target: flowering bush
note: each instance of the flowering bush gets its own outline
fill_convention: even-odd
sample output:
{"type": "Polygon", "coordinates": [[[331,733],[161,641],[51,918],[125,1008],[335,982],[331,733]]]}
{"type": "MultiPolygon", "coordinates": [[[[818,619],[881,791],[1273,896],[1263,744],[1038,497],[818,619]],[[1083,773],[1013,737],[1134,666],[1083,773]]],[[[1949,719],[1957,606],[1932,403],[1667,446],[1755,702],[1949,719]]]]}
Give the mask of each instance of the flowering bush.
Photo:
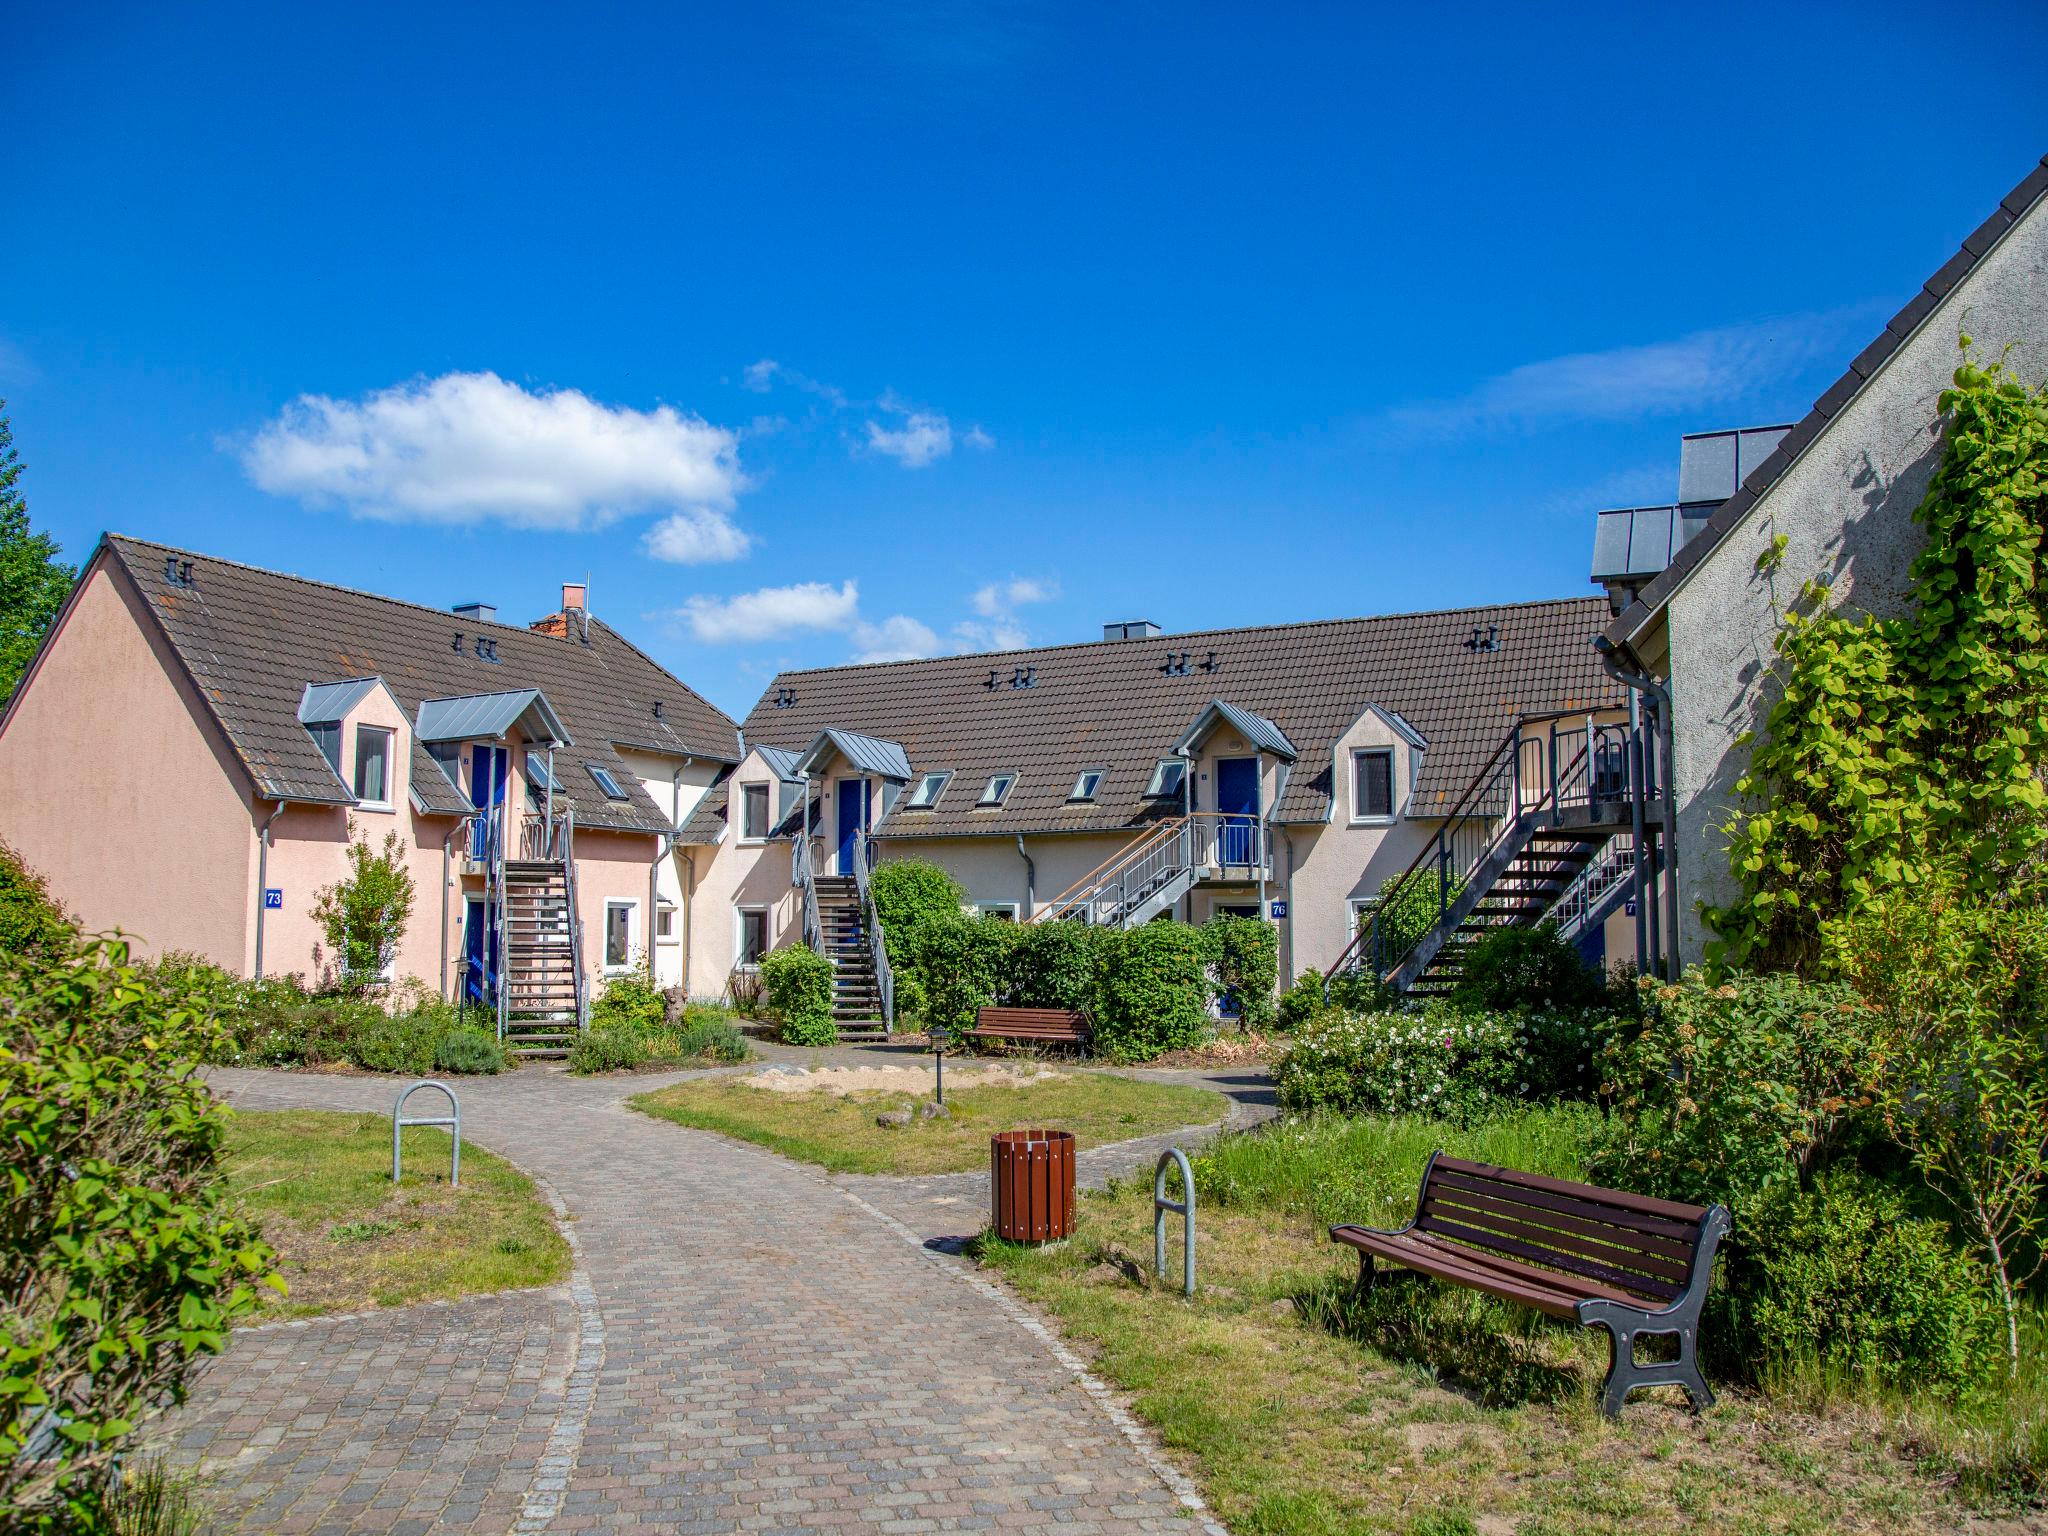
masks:
{"type": "Polygon", "coordinates": [[[1567,1012],[1459,1013],[1439,1002],[1424,1007],[1362,1014],[1330,1011],[1306,1021],[1274,1071],[1283,1110],[1385,1115],[1420,1113],[1466,1123],[1510,1104],[1584,1095],[1591,1090],[1590,1060],[1599,1030],[1599,1016],[1567,1012]]]}

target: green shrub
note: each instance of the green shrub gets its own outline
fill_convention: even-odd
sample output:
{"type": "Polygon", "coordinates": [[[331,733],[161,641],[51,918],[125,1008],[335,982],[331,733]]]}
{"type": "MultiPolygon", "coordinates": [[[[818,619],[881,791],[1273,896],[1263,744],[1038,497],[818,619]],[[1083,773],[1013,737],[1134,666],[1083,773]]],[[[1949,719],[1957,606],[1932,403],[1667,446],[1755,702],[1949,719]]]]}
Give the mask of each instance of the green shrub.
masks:
{"type": "Polygon", "coordinates": [[[1385,882],[1373,904],[1360,912],[1360,926],[1378,925],[1378,940],[1367,939],[1364,969],[1391,968],[1439,919],[1442,909],[1458,898],[1463,881],[1453,878],[1446,889],[1437,877],[1421,871],[1393,894],[1388,891],[1398,877],[1385,882]]]}
{"type": "Polygon", "coordinates": [[[1197,1047],[1208,1037],[1206,947],[1199,930],[1174,921],[1158,921],[1127,930],[1109,930],[1102,941],[1100,1000],[1094,1023],[1094,1048],[1113,1060],[1132,1062],[1152,1060],[1166,1051],[1197,1047]]]}
{"type": "Polygon", "coordinates": [[[1651,1013],[1641,1024],[1615,1032],[1602,1053],[1600,1091],[1614,1103],[1609,1135],[1595,1162],[1600,1183],[1694,1203],[1726,1202],[1740,1217],[1753,1193],[1778,1180],[1805,1180],[1826,1163],[1872,1104],[1876,1014],[1844,985],[1809,985],[1792,975],[1740,976],[1716,987],[1691,970],[1682,982],[1653,988],[1651,1013]]]}
{"type": "Polygon", "coordinates": [[[685,1059],[701,1059],[725,1063],[744,1062],[754,1055],[749,1042],[730,1020],[722,1015],[686,1017],[684,1026],[677,1036],[677,1055],[685,1059]]]}
{"type": "Polygon", "coordinates": [[[1829,1374],[1847,1374],[1892,1387],[1929,1385],[1951,1390],[1970,1385],[1998,1355],[2001,1320],[1987,1272],[1951,1245],[1946,1224],[1914,1217],[1900,1191],[1843,1167],[1821,1175],[1809,1191],[1787,1180],[1762,1188],[1739,1214],[1725,1269],[1729,1326],[1710,1331],[1754,1368],[1816,1364],[1829,1374]]]}
{"type": "Polygon", "coordinates": [[[0,953],[0,1294],[6,1298],[0,1357],[0,1497],[14,1529],[94,1529],[112,1468],[143,1419],[182,1397],[196,1362],[225,1348],[232,1324],[255,1309],[257,1285],[274,1281],[271,1255],[253,1226],[226,1203],[220,1164],[224,1115],[195,1069],[215,1048],[221,1027],[205,1008],[165,992],[130,967],[125,943],[90,938],[58,956],[0,953]],[[62,1417],[63,1432],[42,1440],[53,1413],[62,1417]]]}
{"type": "Polygon", "coordinates": [[[833,1014],[833,968],[829,959],[800,944],[773,951],[763,958],[760,968],[769,1008],[779,1021],[781,1037],[786,1043],[809,1046],[827,1046],[836,1042],[837,1032],[833,1014]]]}
{"type": "Polygon", "coordinates": [[[1004,999],[1013,1006],[1065,1009],[1092,1015],[1095,1006],[1098,939],[1104,931],[1076,921],[1065,920],[1022,926],[1010,945],[1004,999]]]}
{"type": "Polygon", "coordinates": [[[1546,922],[1534,927],[1497,927],[1481,936],[1463,952],[1460,978],[1450,997],[1455,1006],[1468,1010],[1561,1009],[1599,1007],[1608,1000],[1604,977],[1584,964],[1574,947],[1560,935],[1555,923],[1546,922]]]}
{"type": "Polygon", "coordinates": [[[462,1075],[475,1074],[486,1075],[500,1073],[508,1065],[499,1041],[491,1034],[473,1026],[462,1026],[442,1035],[434,1046],[433,1067],[436,1072],[462,1075]]]}
{"type": "Polygon", "coordinates": [[[581,1033],[571,1045],[567,1061],[570,1072],[581,1075],[637,1068],[647,1064],[652,1054],[648,1035],[635,1028],[615,1026],[604,1028],[592,1028],[581,1033]]]}
{"type": "Polygon", "coordinates": [[[1241,1028],[1262,1031],[1271,1027],[1275,1017],[1274,993],[1278,978],[1278,931],[1274,924],[1260,919],[1225,915],[1212,918],[1203,929],[1218,998],[1234,1008],[1241,1028]]]}
{"type": "Polygon", "coordinates": [[[352,1034],[347,1046],[350,1062],[366,1070],[419,1076],[428,1074],[433,1068],[440,1034],[431,1020],[412,1015],[379,1015],[352,1034]]]}
{"type": "Polygon", "coordinates": [[[1347,971],[1328,977],[1326,985],[1328,1006],[1356,1013],[1367,1013],[1384,1011],[1400,1006],[1401,997],[1382,983],[1375,972],[1367,967],[1347,971]]]}
{"type": "Polygon", "coordinates": [[[42,876],[29,869],[6,843],[0,841],[0,951],[20,955],[30,954],[61,955],[68,947],[72,927],[49,894],[42,876]]]}
{"type": "Polygon", "coordinates": [[[948,871],[933,863],[919,860],[889,860],[878,864],[870,876],[870,887],[883,930],[890,964],[900,970],[912,964],[911,935],[925,918],[959,916],[966,902],[966,892],[948,871]]]}
{"type": "Polygon", "coordinates": [[[972,1026],[977,1009],[995,1002],[1003,984],[1012,947],[1020,941],[1019,925],[1005,920],[965,915],[957,911],[949,913],[932,913],[920,919],[908,938],[913,969],[923,994],[926,1024],[959,1031],[972,1026]]]}
{"type": "Polygon", "coordinates": [[[1584,1012],[1463,1013],[1434,1001],[1423,1008],[1360,1014],[1327,1011],[1302,1026],[1274,1070],[1278,1099],[1283,1111],[1386,1115],[1423,1113],[1466,1125],[1510,1105],[1584,1096],[1591,1090],[1592,1057],[1602,1021],[1584,1012]]]}
{"type": "Polygon", "coordinates": [[[1329,1007],[1324,994],[1324,977],[1312,969],[1304,971],[1278,999],[1275,1011],[1275,1024],[1283,1031],[1295,1031],[1329,1007]]]}
{"type": "Polygon", "coordinates": [[[661,1025],[666,1020],[667,1000],[648,971],[642,968],[611,977],[598,997],[591,1005],[589,1023],[592,1029],[621,1025],[646,1029],[661,1025]]]}
{"type": "Polygon", "coordinates": [[[570,1071],[580,1074],[704,1063],[746,1061],[752,1054],[750,1045],[733,1024],[727,1011],[714,1005],[695,1003],[687,1005],[679,1025],[616,1020],[587,1029],[572,1045],[568,1059],[570,1071]]]}

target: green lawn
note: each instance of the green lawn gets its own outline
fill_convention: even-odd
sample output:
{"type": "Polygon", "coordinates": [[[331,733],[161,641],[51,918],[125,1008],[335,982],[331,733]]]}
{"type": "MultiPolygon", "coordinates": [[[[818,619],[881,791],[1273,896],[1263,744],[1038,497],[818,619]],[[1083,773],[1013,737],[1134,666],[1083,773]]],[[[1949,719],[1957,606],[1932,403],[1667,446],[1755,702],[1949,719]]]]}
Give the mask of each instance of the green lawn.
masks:
{"type": "Polygon", "coordinates": [[[1130,1393],[1137,1411],[1185,1459],[1230,1529],[1267,1536],[1381,1532],[1396,1536],[1639,1536],[1715,1531],[1794,1536],[1847,1532],[1931,1534],[1965,1529],[1971,1515],[1875,1410],[1724,1390],[1719,1408],[1696,1420],[1670,1389],[1637,1396],[1618,1425],[1599,1416],[1594,1396],[1606,1363],[1603,1337],[1553,1323],[1521,1309],[1418,1279],[1385,1281],[1363,1306],[1352,1297],[1357,1258],[1326,1239],[1331,1219],[1395,1226],[1408,1219],[1422,1164],[1431,1149],[1569,1175],[1589,1110],[1543,1110],[1467,1133],[1422,1120],[1331,1122],[1228,1137],[1198,1164],[1198,1298],[1151,1283],[1151,1189],[1134,1185],[1083,1198],[1075,1240],[1035,1249],[983,1239],[976,1251],[1091,1351],[1098,1372],[1130,1393]]]}
{"type": "Polygon", "coordinates": [[[569,1273],[569,1250],[532,1182],[501,1159],[465,1141],[459,1189],[448,1185],[449,1139],[440,1129],[410,1128],[404,1134],[404,1182],[394,1187],[390,1180],[390,1120],[378,1115],[312,1111],[244,1111],[231,1118],[225,1158],[231,1190],[261,1223],[266,1239],[277,1249],[289,1292],[266,1307],[269,1316],[303,1317],[554,1283],[569,1273]]]}
{"type": "Polygon", "coordinates": [[[1083,1149],[1224,1118],[1228,1105],[1222,1096],[1208,1089],[1141,1081],[1097,1072],[1071,1072],[1021,1087],[949,1087],[946,1100],[951,1119],[919,1120],[902,1129],[884,1129],[875,1122],[881,1113],[920,1102],[908,1093],[883,1091],[848,1094],[772,1092],[727,1079],[677,1085],[631,1100],[642,1111],[686,1126],[723,1133],[835,1171],[906,1175],[980,1170],[988,1166],[988,1137],[995,1131],[1046,1126],[1071,1131],[1083,1149]]]}

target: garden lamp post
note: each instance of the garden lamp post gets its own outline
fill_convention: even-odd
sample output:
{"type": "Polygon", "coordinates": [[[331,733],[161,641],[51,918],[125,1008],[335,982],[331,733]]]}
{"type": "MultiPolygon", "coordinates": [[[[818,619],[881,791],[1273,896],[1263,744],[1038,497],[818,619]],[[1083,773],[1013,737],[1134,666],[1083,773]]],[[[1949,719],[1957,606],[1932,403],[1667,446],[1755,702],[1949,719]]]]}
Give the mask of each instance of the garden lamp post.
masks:
{"type": "Polygon", "coordinates": [[[928,1039],[935,1063],[935,1087],[936,1103],[944,1105],[943,1086],[943,1062],[945,1050],[951,1044],[951,1033],[945,1026],[933,1026],[928,1031],[928,1039]]]}

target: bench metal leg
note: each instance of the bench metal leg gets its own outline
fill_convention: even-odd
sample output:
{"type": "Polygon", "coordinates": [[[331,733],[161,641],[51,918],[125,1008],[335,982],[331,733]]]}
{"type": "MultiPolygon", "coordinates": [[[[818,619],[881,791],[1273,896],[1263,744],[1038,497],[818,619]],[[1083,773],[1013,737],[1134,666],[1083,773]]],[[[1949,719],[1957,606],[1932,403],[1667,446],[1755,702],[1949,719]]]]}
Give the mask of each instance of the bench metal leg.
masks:
{"type": "Polygon", "coordinates": [[[1615,1315],[1587,1320],[1589,1325],[1605,1327],[1610,1337],[1610,1365],[1603,1384],[1601,1408],[1609,1418],[1619,1417],[1628,1395],[1640,1388],[1661,1385],[1678,1385],[1685,1390],[1695,1412],[1703,1412],[1714,1404],[1714,1397],[1697,1365],[1697,1331],[1691,1323],[1675,1329],[1645,1326],[1646,1314],[1638,1313],[1632,1320],[1619,1315],[1630,1309],[1616,1308],[1615,1315]],[[1678,1358],[1671,1362],[1641,1363],[1635,1359],[1636,1338],[1644,1334],[1676,1336],[1679,1345],[1678,1358]]]}
{"type": "Polygon", "coordinates": [[[1376,1274],[1373,1255],[1361,1249],[1359,1253],[1360,1268],[1354,1291],[1355,1298],[1361,1302],[1367,1297],[1373,1288],[1376,1274]]]}

